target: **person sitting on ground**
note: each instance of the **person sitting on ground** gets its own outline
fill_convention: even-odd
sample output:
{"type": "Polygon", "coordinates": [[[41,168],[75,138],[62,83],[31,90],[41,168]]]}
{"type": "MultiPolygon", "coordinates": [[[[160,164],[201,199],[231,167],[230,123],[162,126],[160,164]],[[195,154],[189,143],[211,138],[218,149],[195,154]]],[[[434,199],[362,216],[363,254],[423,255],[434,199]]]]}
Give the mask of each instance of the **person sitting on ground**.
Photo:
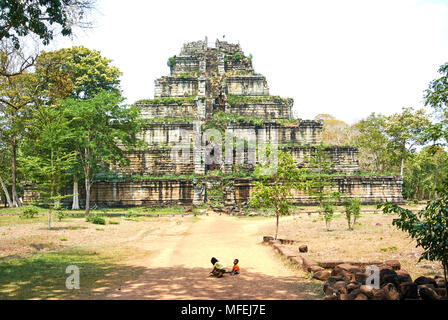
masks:
{"type": "Polygon", "coordinates": [[[225,268],[214,256],[211,260],[211,264],[212,263],[214,267],[210,274],[219,278],[223,276],[223,275],[226,271],[225,272],[225,268]]]}
{"type": "Polygon", "coordinates": [[[238,265],[239,261],[238,259],[235,259],[233,263],[234,263],[234,264],[231,271],[229,271],[230,274],[235,275],[239,275],[240,273],[240,269],[238,265]]]}

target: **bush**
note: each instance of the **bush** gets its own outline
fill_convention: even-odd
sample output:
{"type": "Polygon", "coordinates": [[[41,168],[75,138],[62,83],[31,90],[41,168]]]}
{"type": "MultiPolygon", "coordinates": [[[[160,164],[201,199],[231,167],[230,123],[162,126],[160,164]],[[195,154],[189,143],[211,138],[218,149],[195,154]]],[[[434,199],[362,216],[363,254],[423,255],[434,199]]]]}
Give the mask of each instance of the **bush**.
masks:
{"type": "Polygon", "coordinates": [[[176,62],[176,56],[173,56],[169,58],[167,62],[167,66],[170,67],[170,68],[175,66],[176,62]]]}
{"type": "Polygon", "coordinates": [[[58,220],[60,223],[65,216],[66,216],[65,211],[62,207],[58,207],[60,208],[56,209],[58,220]]]}
{"type": "Polygon", "coordinates": [[[97,215],[91,215],[86,218],[87,223],[88,222],[90,222],[94,224],[105,225],[106,223],[105,219],[97,215]]]}
{"type": "Polygon", "coordinates": [[[24,219],[31,219],[35,217],[38,213],[38,209],[34,207],[27,207],[20,213],[19,218],[24,219]]]}

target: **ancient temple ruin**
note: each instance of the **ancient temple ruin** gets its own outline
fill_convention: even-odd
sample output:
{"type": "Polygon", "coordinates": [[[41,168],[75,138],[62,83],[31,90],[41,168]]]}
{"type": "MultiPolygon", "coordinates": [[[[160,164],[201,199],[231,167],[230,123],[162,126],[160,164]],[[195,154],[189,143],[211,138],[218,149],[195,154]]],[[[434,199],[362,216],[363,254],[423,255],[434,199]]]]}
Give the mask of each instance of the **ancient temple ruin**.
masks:
{"type": "MultiPolygon", "coordinates": [[[[128,154],[131,163],[127,168],[115,168],[115,176],[104,178],[99,177],[92,189],[92,202],[100,206],[114,207],[121,206],[198,205],[211,201],[226,205],[244,205],[248,200],[252,191],[254,178],[250,174],[255,165],[244,162],[248,154],[246,148],[240,158],[236,155],[231,164],[207,164],[204,160],[207,147],[189,148],[183,162],[173,161],[173,149],[179,146],[192,146],[198,141],[202,141],[205,130],[210,128],[232,133],[237,137],[246,137],[248,131],[255,132],[256,138],[262,131],[270,140],[274,130],[279,149],[290,151],[298,166],[304,165],[308,156],[312,155],[322,138],[323,125],[321,121],[293,119],[292,112],[293,100],[271,95],[266,78],[254,70],[251,56],[246,56],[239,45],[217,40],[214,45],[208,45],[207,40],[185,43],[179,54],[169,58],[170,75],[156,79],[154,99],[137,101],[142,116],[147,122],[141,137],[147,144],[147,148],[128,154]]],[[[364,176],[359,174],[358,150],[352,147],[332,146],[326,148],[325,152],[332,164],[332,171],[339,174],[333,178],[339,191],[346,197],[357,196],[365,203],[377,203],[381,201],[402,202],[402,179],[395,176],[364,176]]],[[[311,204],[314,200],[297,191],[293,202],[300,204],[311,204]]]]}

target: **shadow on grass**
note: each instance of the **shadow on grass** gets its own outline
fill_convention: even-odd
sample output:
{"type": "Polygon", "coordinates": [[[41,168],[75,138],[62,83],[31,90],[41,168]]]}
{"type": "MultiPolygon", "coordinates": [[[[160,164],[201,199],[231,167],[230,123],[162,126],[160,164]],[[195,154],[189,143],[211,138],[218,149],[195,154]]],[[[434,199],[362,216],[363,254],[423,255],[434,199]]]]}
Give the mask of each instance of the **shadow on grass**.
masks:
{"type": "Polygon", "coordinates": [[[4,300],[9,299],[88,299],[95,288],[103,287],[112,288],[119,287],[122,282],[130,279],[134,279],[144,272],[145,268],[133,267],[129,267],[117,264],[93,251],[71,249],[53,253],[48,253],[36,254],[24,259],[7,260],[3,259],[0,260],[0,299],[4,300]],[[76,265],[80,270],[80,290],[68,290],[65,285],[66,280],[69,274],[64,273],[68,265],[76,265]]]}
{"type": "Polygon", "coordinates": [[[215,299],[219,300],[234,299],[293,299],[315,299],[320,297],[315,293],[316,285],[306,280],[293,277],[271,276],[254,272],[245,272],[241,275],[235,276],[227,274],[221,278],[209,277],[210,268],[188,268],[183,266],[160,268],[149,268],[116,264],[105,261],[95,252],[70,250],[72,251],[35,255],[27,259],[14,260],[0,263],[0,299],[120,299],[153,299],[157,300],[170,299],[215,299]],[[77,265],[80,270],[80,290],[68,290],[65,286],[65,281],[68,276],[65,272],[67,265],[77,265]]]}

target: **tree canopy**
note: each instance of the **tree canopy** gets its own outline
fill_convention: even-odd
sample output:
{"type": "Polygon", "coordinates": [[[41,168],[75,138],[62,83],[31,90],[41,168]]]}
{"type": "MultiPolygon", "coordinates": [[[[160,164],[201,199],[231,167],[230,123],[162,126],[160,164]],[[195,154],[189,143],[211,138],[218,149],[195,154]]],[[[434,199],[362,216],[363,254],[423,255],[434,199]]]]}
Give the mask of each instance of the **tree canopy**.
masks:
{"type": "Polygon", "coordinates": [[[31,34],[38,36],[45,45],[49,44],[54,37],[58,30],[64,37],[73,34],[73,25],[82,25],[87,23],[85,20],[87,14],[93,7],[95,0],[26,0],[22,1],[12,0],[0,0],[0,40],[5,39],[10,39],[18,49],[20,46],[19,38],[27,36],[31,34]]]}

